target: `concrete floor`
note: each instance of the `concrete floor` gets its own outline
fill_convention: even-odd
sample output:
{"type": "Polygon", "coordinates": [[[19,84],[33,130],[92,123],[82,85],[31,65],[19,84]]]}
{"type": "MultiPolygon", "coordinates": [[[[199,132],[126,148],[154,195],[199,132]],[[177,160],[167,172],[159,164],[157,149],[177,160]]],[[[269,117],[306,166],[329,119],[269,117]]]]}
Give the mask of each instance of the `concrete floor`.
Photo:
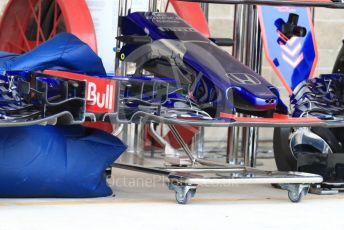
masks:
{"type": "MultiPolygon", "coordinates": [[[[115,197],[92,199],[0,199],[0,230],[18,229],[23,230],[28,229],[33,230],[42,229],[57,230],[66,229],[177,229],[282,229],[344,229],[344,223],[342,219],[344,211],[344,194],[328,196],[309,195],[305,197],[302,203],[294,204],[288,200],[286,191],[275,189],[268,185],[217,186],[201,187],[197,190],[196,196],[189,205],[179,205],[175,203],[174,193],[167,190],[165,183],[165,179],[161,177],[135,173],[115,168],[113,172],[113,179],[109,181],[116,195],[115,197]]],[[[273,160],[263,160],[264,168],[273,168],[273,160]]]]}

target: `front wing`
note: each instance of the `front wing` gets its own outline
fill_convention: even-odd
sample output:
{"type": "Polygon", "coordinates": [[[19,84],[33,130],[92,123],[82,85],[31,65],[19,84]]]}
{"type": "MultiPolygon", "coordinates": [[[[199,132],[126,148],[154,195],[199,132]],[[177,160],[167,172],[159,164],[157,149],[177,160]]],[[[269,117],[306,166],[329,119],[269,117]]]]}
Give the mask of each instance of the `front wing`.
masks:
{"type": "Polygon", "coordinates": [[[271,118],[249,118],[238,117],[232,114],[221,113],[219,117],[213,118],[207,116],[193,106],[191,108],[166,107],[173,98],[169,98],[170,90],[174,82],[169,79],[153,77],[127,77],[105,76],[93,76],[69,72],[48,70],[43,72],[27,72],[11,71],[1,76],[0,87],[0,127],[22,126],[40,124],[80,124],[86,121],[105,121],[113,123],[123,123],[152,122],[191,126],[203,126],[224,127],[241,126],[264,127],[309,127],[313,126],[334,127],[344,126],[344,120],[321,120],[315,117],[303,118],[291,118],[287,116],[276,114],[271,118]]]}

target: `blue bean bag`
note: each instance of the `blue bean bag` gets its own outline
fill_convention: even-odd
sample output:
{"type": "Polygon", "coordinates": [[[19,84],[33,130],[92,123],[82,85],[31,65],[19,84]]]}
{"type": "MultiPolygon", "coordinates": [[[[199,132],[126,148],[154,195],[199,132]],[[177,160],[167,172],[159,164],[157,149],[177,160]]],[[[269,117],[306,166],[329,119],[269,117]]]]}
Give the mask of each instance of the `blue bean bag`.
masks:
{"type": "Polygon", "coordinates": [[[73,71],[91,74],[97,74],[101,75],[106,73],[101,59],[88,45],[72,34],[64,32],[58,34],[51,39],[43,43],[27,53],[19,55],[0,51],[0,73],[11,70],[34,71],[50,69],[58,70],[73,71]]]}
{"type": "Polygon", "coordinates": [[[120,140],[112,135],[100,130],[88,128],[81,126],[27,126],[29,127],[0,128],[0,197],[12,198],[19,197],[58,197],[75,198],[100,197],[112,195],[112,189],[107,185],[104,173],[106,168],[120,156],[125,151],[126,147],[120,140]]]}

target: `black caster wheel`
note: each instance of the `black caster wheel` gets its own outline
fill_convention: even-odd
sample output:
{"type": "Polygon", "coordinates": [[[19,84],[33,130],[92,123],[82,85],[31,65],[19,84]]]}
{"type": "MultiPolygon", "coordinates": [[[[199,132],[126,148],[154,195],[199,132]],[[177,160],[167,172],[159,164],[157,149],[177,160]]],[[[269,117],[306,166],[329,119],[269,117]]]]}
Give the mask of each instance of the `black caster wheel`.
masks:
{"type": "Polygon", "coordinates": [[[196,191],[195,189],[189,189],[188,192],[187,191],[185,195],[184,193],[180,191],[181,192],[176,192],[175,195],[176,200],[178,204],[188,204],[190,202],[196,191]]]}
{"type": "Polygon", "coordinates": [[[110,167],[111,168],[107,168],[105,171],[105,176],[107,179],[111,179],[112,173],[112,168],[110,167]]]}
{"type": "Polygon", "coordinates": [[[302,201],[303,198],[306,194],[305,189],[302,189],[300,192],[296,190],[292,191],[288,191],[288,196],[290,201],[294,203],[300,203],[298,202],[302,201]]]}

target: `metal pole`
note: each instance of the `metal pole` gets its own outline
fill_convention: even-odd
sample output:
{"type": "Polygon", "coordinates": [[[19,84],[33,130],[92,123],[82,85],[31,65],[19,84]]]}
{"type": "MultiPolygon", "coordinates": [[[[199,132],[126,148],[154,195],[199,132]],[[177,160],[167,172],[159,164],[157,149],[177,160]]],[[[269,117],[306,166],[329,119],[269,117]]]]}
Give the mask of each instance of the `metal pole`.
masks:
{"type": "Polygon", "coordinates": [[[238,155],[237,152],[238,148],[234,148],[238,146],[236,141],[238,137],[239,136],[235,133],[239,130],[236,128],[228,128],[227,139],[227,148],[226,163],[235,165],[236,164],[237,164],[238,155]]]}
{"type": "MultiPolygon", "coordinates": [[[[124,62],[120,61],[120,60],[117,54],[115,60],[115,73],[116,73],[123,76],[126,74],[126,66],[124,62]]],[[[118,15],[119,18],[125,16],[127,16],[126,15],[128,11],[128,4],[127,0],[120,0],[118,10],[119,10],[118,15]]],[[[122,46],[121,42],[117,40],[116,45],[116,53],[117,51],[118,53],[122,46]]],[[[121,31],[120,25],[118,25],[117,32],[117,36],[120,36],[122,32],[121,31]]],[[[119,19],[117,23],[121,23],[119,19]]]]}
{"type": "MultiPolygon", "coordinates": [[[[258,13],[256,5],[254,9],[255,21],[255,26],[256,30],[255,37],[255,45],[256,43],[254,55],[255,57],[254,68],[253,66],[254,71],[261,75],[262,71],[262,61],[263,51],[262,53],[263,48],[263,44],[261,36],[261,31],[260,27],[258,13]]],[[[257,152],[259,141],[259,129],[257,126],[253,131],[254,138],[253,136],[252,140],[254,141],[253,149],[249,150],[252,152],[251,164],[251,168],[256,166],[257,158],[257,152]]]]}
{"type": "Polygon", "coordinates": [[[207,3],[201,3],[201,6],[202,8],[207,21],[209,20],[209,4],[207,3]]]}
{"type": "MultiPolygon", "coordinates": [[[[245,45],[245,39],[247,30],[245,22],[247,17],[247,5],[235,5],[234,26],[234,32],[233,36],[234,40],[233,52],[233,56],[240,61],[244,63],[245,45]]],[[[240,163],[239,160],[239,145],[238,147],[239,139],[239,127],[232,127],[228,129],[227,144],[227,151],[226,162],[232,164],[236,164],[240,163]]]]}
{"type": "MultiPolygon", "coordinates": [[[[140,124],[124,124],[123,129],[122,135],[122,139],[128,146],[127,152],[131,153],[138,154],[142,159],[142,141],[141,139],[143,135],[142,130],[142,125],[140,124]]],[[[120,61],[119,57],[116,54],[115,71],[115,72],[121,76],[126,76],[127,74],[127,63],[124,61],[120,61]]],[[[129,8],[131,8],[130,2],[126,0],[120,0],[119,3],[119,11],[118,16],[121,17],[126,16],[128,12],[129,8]]],[[[117,41],[116,47],[116,51],[120,50],[123,44],[121,42],[117,41]]],[[[136,161],[134,155],[128,158],[129,161],[132,162],[136,161]]],[[[120,26],[118,26],[118,36],[122,34],[120,26]]],[[[118,20],[119,22],[120,24],[120,20],[118,20]]]]}
{"type": "MultiPolygon", "coordinates": [[[[260,53],[261,45],[259,26],[257,10],[256,6],[252,5],[248,7],[247,28],[246,52],[245,59],[245,64],[253,69],[254,71],[259,73],[261,70],[261,51],[260,53]]],[[[258,128],[252,127],[244,127],[243,130],[242,142],[243,144],[242,149],[244,153],[245,166],[255,167],[256,163],[256,159],[258,139],[258,128]]]]}
{"type": "Polygon", "coordinates": [[[244,22],[246,21],[247,13],[247,6],[245,5],[236,5],[235,7],[234,28],[234,33],[233,38],[234,36],[234,42],[233,53],[234,57],[243,62],[244,60],[244,43],[246,30],[246,26],[244,22]]]}
{"type": "MultiPolygon", "coordinates": [[[[253,41],[254,43],[254,37],[253,37],[255,33],[253,23],[252,7],[250,5],[247,10],[248,11],[246,23],[246,38],[245,45],[246,49],[245,52],[244,63],[251,68],[254,62],[252,59],[254,58],[252,53],[254,46],[253,41]]],[[[242,130],[242,142],[241,151],[244,155],[244,165],[247,166],[251,166],[251,162],[252,152],[249,150],[252,150],[253,146],[251,145],[253,144],[251,139],[253,135],[252,136],[252,132],[253,130],[249,127],[243,127],[242,130]]]]}
{"type": "Polygon", "coordinates": [[[193,149],[194,155],[201,159],[202,158],[204,158],[204,140],[205,128],[203,127],[199,127],[198,132],[194,135],[193,142],[193,149]]]}
{"type": "Polygon", "coordinates": [[[152,12],[157,12],[158,9],[157,0],[150,0],[149,5],[149,11],[152,12]]]}

